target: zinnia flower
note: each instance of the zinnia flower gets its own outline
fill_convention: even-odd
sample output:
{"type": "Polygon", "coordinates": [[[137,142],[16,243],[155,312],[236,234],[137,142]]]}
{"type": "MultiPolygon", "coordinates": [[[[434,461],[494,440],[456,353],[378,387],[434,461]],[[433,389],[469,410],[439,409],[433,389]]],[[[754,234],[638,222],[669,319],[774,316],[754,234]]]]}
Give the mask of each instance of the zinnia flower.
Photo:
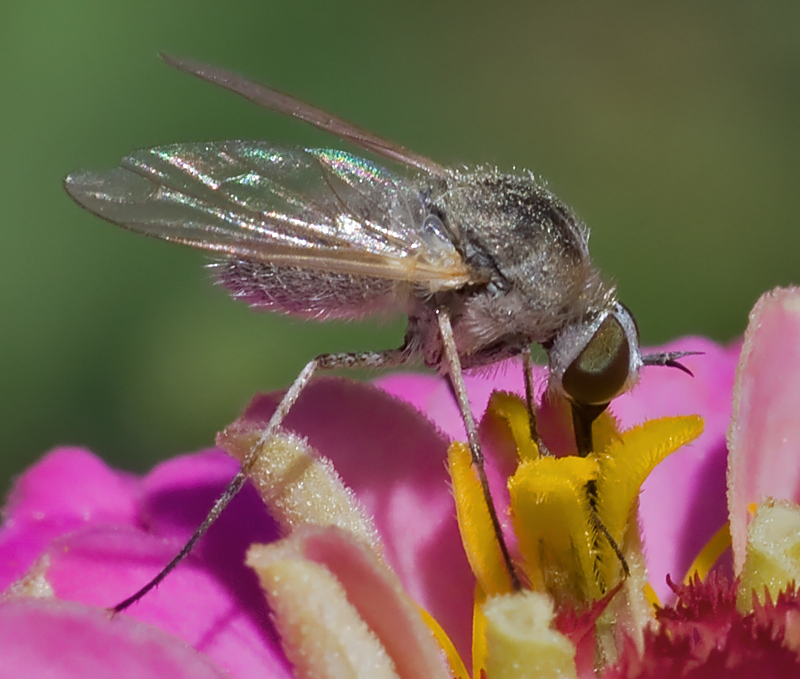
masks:
{"type": "MultiPolygon", "coordinates": [[[[308,440],[285,436],[272,447],[290,455],[267,464],[259,483],[288,536],[284,540],[252,487],[243,490],[194,553],[156,589],[124,613],[111,618],[102,608],[117,603],[153,576],[189,535],[235,469],[235,463],[215,450],[166,462],[142,479],[112,470],[80,449],[57,449],[20,478],[8,502],[0,540],[0,580],[7,593],[0,610],[0,653],[9,676],[89,676],[113,671],[117,676],[312,676],[320,667],[331,676],[448,676],[429,630],[433,628],[454,672],[467,677],[476,641],[489,679],[559,671],[561,661],[587,674],[595,663],[579,642],[596,636],[598,623],[628,585],[619,576],[620,562],[602,558],[614,574],[575,583],[576,566],[566,566],[569,596],[558,596],[550,585],[503,597],[482,582],[475,607],[476,581],[464,552],[443,462],[450,440],[464,437],[457,411],[441,379],[400,374],[378,381],[378,388],[337,379],[319,379],[308,388],[285,424],[308,440]],[[259,579],[269,599],[292,666],[286,660],[259,587],[259,579]],[[332,461],[344,483],[310,449],[332,461]],[[531,631],[527,645],[516,645],[515,634],[531,631]]],[[[735,607],[734,585],[715,577],[670,589],[665,574],[680,582],[699,552],[725,522],[725,441],[737,348],[724,349],[702,340],[688,339],[668,348],[705,351],[690,364],[696,379],[664,369],[648,368],[638,389],[613,403],[624,446],[634,424],[665,416],[701,414],[705,433],[658,465],[643,486],[638,513],[650,581],[662,602],[678,601],[657,613],[657,623],[643,625],[640,641],[606,621],[618,660],[604,669],[607,677],[742,676],[741,668],[763,667],[759,676],[795,676],[797,669],[797,602],[787,578],[744,612],[735,607]]],[[[731,432],[731,515],[736,573],[746,570],[748,505],[768,495],[797,502],[796,459],[798,387],[785,387],[785,374],[798,374],[798,292],[775,293],[757,307],[739,369],[736,413],[731,432]],[[779,470],[768,448],[781,453],[779,470]]],[[[494,485],[510,472],[509,451],[529,448],[513,431],[513,418],[497,421],[496,406],[481,431],[495,461],[494,485]]],[[[503,373],[468,380],[474,412],[484,412],[492,391],[523,391],[517,365],[503,373]]],[[[230,450],[245,446],[276,401],[262,396],[220,440],[230,450]]],[[[526,550],[516,507],[513,521],[528,581],[534,587],[538,572],[526,550]]],[[[794,548],[773,551],[768,530],[758,543],[790,574],[794,548]]],[[[491,563],[491,541],[478,540],[478,555],[491,563]]],[[[602,536],[593,535],[587,549],[605,550],[602,536]]],[[[613,536],[624,553],[628,538],[613,536]]],[[[609,429],[605,440],[612,446],[617,436],[609,429]]],[[[558,423],[557,411],[543,418],[558,423]]],[[[619,528],[605,518],[609,533],[619,528]]],[[[672,438],[662,431],[653,441],[672,438]]]]}

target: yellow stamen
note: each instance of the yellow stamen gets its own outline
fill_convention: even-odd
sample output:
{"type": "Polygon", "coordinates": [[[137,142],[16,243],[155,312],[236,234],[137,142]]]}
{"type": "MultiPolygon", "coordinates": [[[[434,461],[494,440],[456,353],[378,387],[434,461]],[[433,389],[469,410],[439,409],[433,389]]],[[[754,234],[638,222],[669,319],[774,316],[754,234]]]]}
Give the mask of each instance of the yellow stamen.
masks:
{"type": "Polygon", "coordinates": [[[623,435],[621,432],[618,420],[607,410],[600,415],[595,421],[592,426],[592,436],[594,448],[597,451],[605,450],[613,444],[618,444],[622,441],[623,435]]]}
{"type": "Polygon", "coordinates": [[[800,506],[788,500],[777,500],[769,498],[759,504],[756,512],[747,530],[748,538],[744,563],[740,574],[737,590],[737,607],[743,614],[753,610],[754,594],[762,604],[768,595],[774,602],[780,592],[786,590],[791,582],[800,582],[800,506]]]}
{"type": "MultiPolygon", "coordinates": [[[[613,648],[616,624],[631,627],[627,633],[635,637],[651,620],[653,593],[645,599],[645,576],[636,516],[640,486],[658,461],[703,432],[702,419],[692,416],[651,421],[621,434],[615,418],[606,412],[596,420],[592,431],[597,452],[585,456],[541,457],[531,437],[525,402],[512,394],[494,393],[482,425],[482,434],[493,438],[494,452],[501,464],[517,465],[508,482],[511,515],[523,572],[531,589],[549,595],[551,603],[581,606],[599,600],[621,581],[623,568],[614,547],[621,549],[632,574],[607,608],[608,640],[613,648]]],[[[513,600],[535,595],[524,591],[513,594],[467,445],[455,442],[447,452],[463,546],[477,580],[473,620],[473,677],[529,676],[530,667],[515,675],[513,664],[495,665],[491,654],[514,640],[513,626],[505,625],[509,620],[539,621],[539,608],[518,608],[513,600]],[[509,615],[501,614],[499,627],[490,620],[488,604],[501,600],[509,615]],[[499,628],[513,633],[493,638],[499,628]]],[[[528,652],[521,648],[519,658],[528,652]]]]}
{"type": "MultiPolygon", "coordinates": [[[[638,496],[642,484],[655,466],[675,450],[698,437],[703,432],[703,420],[697,416],[683,416],[648,421],[632,429],[625,431],[621,438],[612,442],[597,458],[601,467],[596,483],[596,514],[620,547],[628,526],[635,518],[638,496]]],[[[601,540],[598,579],[611,584],[619,577],[619,564],[606,540],[601,540]]]]}
{"type": "Polygon", "coordinates": [[[492,679],[563,679],[578,678],[575,660],[575,647],[568,638],[553,628],[554,611],[552,601],[544,594],[527,591],[520,591],[512,594],[490,597],[483,607],[486,623],[487,651],[486,676],[492,679]]]}
{"type": "Polygon", "coordinates": [[[494,426],[495,430],[506,429],[512,440],[519,460],[536,460],[540,455],[536,444],[531,438],[529,418],[526,405],[517,395],[499,391],[492,394],[489,401],[485,417],[496,420],[495,424],[506,425],[502,427],[494,426]]]}
{"type": "Polygon", "coordinates": [[[477,679],[483,679],[485,676],[487,649],[486,630],[487,624],[484,614],[483,607],[487,597],[479,585],[476,585],[473,608],[473,644],[472,648],[473,676],[477,679]]]}
{"type": "Polygon", "coordinates": [[[453,442],[448,451],[449,469],[452,481],[458,523],[463,545],[472,570],[483,591],[491,594],[511,592],[513,588],[500,551],[479,479],[472,464],[472,459],[468,446],[461,442],[453,442]]]}
{"type": "Polygon", "coordinates": [[[650,583],[646,582],[643,588],[645,598],[648,603],[655,609],[661,606],[661,602],[659,597],[657,593],[650,583]]]}
{"type": "Polygon", "coordinates": [[[596,530],[591,520],[592,510],[586,486],[597,478],[598,470],[597,461],[591,458],[570,457],[562,458],[543,457],[538,460],[521,463],[513,478],[509,482],[513,522],[524,564],[524,570],[534,590],[558,593],[559,600],[569,599],[582,600],[599,598],[604,593],[597,589],[594,573],[596,530]]]}
{"type": "Polygon", "coordinates": [[[699,576],[701,580],[705,579],[711,569],[724,552],[731,546],[731,537],[729,525],[727,522],[711,538],[696,557],[690,566],[684,578],[684,584],[688,584],[695,576],[699,576]]]}
{"type": "Polygon", "coordinates": [[[418,607],[420,615],[425,623],[430,629],[434,637],[444,653],[450,667],[454,679],[470,679],[469,674],[454,645],[437,621],[422,607],[418,607]]]}

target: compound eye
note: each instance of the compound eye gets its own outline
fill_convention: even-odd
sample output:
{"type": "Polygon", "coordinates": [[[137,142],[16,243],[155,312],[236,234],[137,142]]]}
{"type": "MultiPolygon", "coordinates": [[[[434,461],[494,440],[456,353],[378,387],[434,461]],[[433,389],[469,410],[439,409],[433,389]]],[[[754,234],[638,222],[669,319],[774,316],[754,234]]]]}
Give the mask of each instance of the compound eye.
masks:
{"type": "Polygon", "coordinates": [[[629,376],[631,351],[624,329],[618,320],[613,316],[609,315],[598,328],[586,346],[565,371],[562,378],[562,386],[567,395],[575,402],[590,405],[607,404],[621,392],[629,376]]]}

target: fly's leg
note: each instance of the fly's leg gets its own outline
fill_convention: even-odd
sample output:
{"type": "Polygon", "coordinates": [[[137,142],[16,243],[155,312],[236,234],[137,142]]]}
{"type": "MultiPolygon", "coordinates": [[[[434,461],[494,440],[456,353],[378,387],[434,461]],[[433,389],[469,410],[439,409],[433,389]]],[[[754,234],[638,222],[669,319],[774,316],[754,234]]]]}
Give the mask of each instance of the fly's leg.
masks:
{"type": "Polygon", "coordinates": [[[590,515],[593,523],[599,535],[596,540],[601,536],[606,540],[611,548],[620,564],[625,579],[630,576],[630,569],[621,548],[611,534],[607,527],[604,525],[597,512],[597,489],[595,481],[590,481],[586,486],[586,491],[589,498],[590,515]]]}
{"type": "Polygon", "coordinates": [[[202,523],[173,559],[151,580],[135,593],[111,609],[115,613],[121,612],[140,599],[154,588],[186,557],[244,485],[255,462],[264,446],[274,434],[317,370],[360,367],[379,368],[396,366],[410,361],[411,353],[405,345],[398,349],[375,352],[343,353],[322,354],[307,364],[284,395],[260,437],[245,459],[239,471],[222,494],[216,501],[202,523]]]}
{"type": "Polygon", "coordinates": [[[530,346],[526,345],[521,352],[523,365],[523,372],[525,388],[525,399],[528,415],[531,438],[536,444],[540,455],[549,455],[549,452],[544,445],[539,433],[536,415],[536,406],[532,373],[533,367],[533,361],[530,346]]]}
{"type": "MultiPolygon", "coordinates": [[[[595,419],[607,408],[609,404],[595,405],[583,405],[572,402],[573,424],[578,452],[578,456],[584,457],[593,451],[592,426],[595,419]]],[[[592,518],[597,530],[606,540],[619,561],[626,579],[630,574],[630,570],[620,547],[614,539],[607,527],[603,524],[596,510],[596,484],[592,480],[586,487],[589,495],[592,518]]]]}
{"type": "Polygon", "coordinates": [[[436,314],[449,372],[450,381],[454,391],[466,430],[472,461],[478,475],[491,521],[503,561],[514,589],[521,590],[521,585],[510,555],[501,527],[495,506],[493,502],[485,470],[484,459],[473,415],[470,407],[449,313],[445,308],[438,308],[436,314]]]}
{"type": "Polygon", "coordinates": [[[591,511],[591,517],[596,529],[598,530],[607,541],[619,562],[623,572],[624,578],[630,577],[630,570],[621,548],[614,539],[595,511],[591,511]]]}

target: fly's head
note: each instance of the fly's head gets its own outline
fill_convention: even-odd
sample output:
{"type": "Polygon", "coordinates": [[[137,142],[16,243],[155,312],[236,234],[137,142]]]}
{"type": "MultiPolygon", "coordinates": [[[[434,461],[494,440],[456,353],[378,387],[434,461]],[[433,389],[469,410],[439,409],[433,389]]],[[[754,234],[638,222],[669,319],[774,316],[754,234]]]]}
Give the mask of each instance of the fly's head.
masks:
{"type": "Polygon", "coordinates": [[[681,357],[699,352],[674,352],[643,355],[640,349],[637,325],[630,311],[622,304],[614,302],[607,309],[587,315],[584,319],[563,328],[547,346],[550,367],[549,388],[565,396],[571,405],[577,447],[579,455],[587,455],[592,449],[591,427],[593,422],[608,406],[613,399],[632,388],[638,381],[643,365],[660,365],[677,368],[691,375],[690,371],[678,361],[681,357]]]}
{"type": "Polygon", "coordinates": [[[615,302],[608,309],[589,315],[577,322],[564,327],[547,348],[550,368],[549,388],[567,398],[571,405],[578,453],[584,455],[592,450],[591,425],[615,397],[628,390],[637,382],[643,361],[639,347],[638,331],[631,313],[622,305],[615,302]]]}

